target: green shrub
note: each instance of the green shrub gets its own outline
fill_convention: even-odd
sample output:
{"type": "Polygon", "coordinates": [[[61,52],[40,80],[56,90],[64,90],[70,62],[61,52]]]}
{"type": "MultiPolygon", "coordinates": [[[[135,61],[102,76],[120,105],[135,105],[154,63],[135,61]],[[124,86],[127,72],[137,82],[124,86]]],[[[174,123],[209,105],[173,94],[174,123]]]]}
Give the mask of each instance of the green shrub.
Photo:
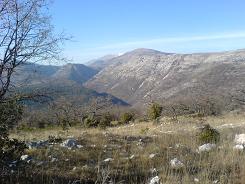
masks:
{"type": "Polygon", "coordinates": [[[20,157],[23,153],[26,147],[25,143],[19,141],[15,139],[10,139],[8,136],[9,130],[15,126],[21,118],[22,117],[23,109],[21,104],[20,104],[15,100],[10,99],[10,100],[0,102],[0,165],[1,167],[7,163],[8,163],[15,160],[19,160],[20,157]]]}
{"type": "Polygon", "coordinates": [[[23,154],[25,149],[27,148],[25,143],[20,141],[16,139],[10,139],[7,137],[0,139],[0,157],[1,163],[0,161],[0,166],[5,165],[5,164],[15,160],[19,160],[21,155],[23,154]]]}
{"type": "Polygon", "coordinates": [[[122,124],[126,124],[133,120],[134,120],[134,113],[128,112],[125,113],[121,115],[123,116],[120,117],[120,121],[122,124]]]}
{"type": "Polygon", "coordinates": [[[97,117],[96,119],[94,115],[86,115],[83,119],[83,125],[88,128],[93,127],[97,127],[99,123],[99,121],[97,117]]]}
{"type": "Polygon", "coordinates": [[[201,144],[210,143],[217,143],[220,139],[220,134],[217,130],[213,128],[208,124],[207,125],[203,125],[205,126],[201,128],[199,133],[197,134],[198,140],[201,144]]]}
{"type": "Polygon", "coordinates": [[[101,115],[88,115],[83,118],[83,122],[84,126],[88,128],[92,127],[96,127],[105,128],[109,126],[110,126],[111,121],[113,120],[113,116],[109,113],[105,113],[101,115]]]}
{"type": "Polygon", "coordinates": [[[111,122],[113,119],[112,115],[108,113],[104,113],[106,114],[102,114],[102,116],[100,117],[98,126],[103,129],[109,126],[110,126],[111,122]]]}
{"type": "Polygon", "coordinates": [[[18,122],[21,118],[23,113],[23,106],[20,104],[15,100],[6,100],[8,101],[4,101],[0,102],[0,135],[3,136],[7,136],[8,134],[9,129],[11,129],[15,126],[16,126],[18,122]]]}
{"type": "Polygon", "coordinates": [[[153,103],[148,110],[148,116],[151,120],[155,120],[161,116],[162,110],[163,109],[162,106],[158,105],[160,104],[154,103],[153,103]]]}

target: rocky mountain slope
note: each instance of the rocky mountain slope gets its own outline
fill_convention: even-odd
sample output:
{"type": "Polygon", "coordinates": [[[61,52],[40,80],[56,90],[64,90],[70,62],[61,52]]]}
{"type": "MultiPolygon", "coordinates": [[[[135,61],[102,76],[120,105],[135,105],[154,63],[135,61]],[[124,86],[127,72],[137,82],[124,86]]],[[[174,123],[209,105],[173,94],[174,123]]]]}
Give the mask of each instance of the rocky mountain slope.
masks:
{"type": "Polygon", "coordinates": [[[59,68],[59,70],[51,76],[56,80],[69,80],[74,81],[81,84],[85,82],[91,78],[96,74],[97,74],[97,70],[93,69],[82,64],[68,64],[59,68]]]}
{"type": "Polygon", "coordinates": [[[138,49],[133,51],[112,59],[109,61],[113,64],[105,68],[96,75],[85,84],[86,87],[102,92],[109,93],[134,105],[141,105],[153,100],[164,102],[174,101],[186,99],[192,100],[201,96],[227,99],[228,96],[235,94],[239,90],[245,88],[245,50],[241,50],[216,53],[206,53],[184,54],[166,53],[148,49],[138,49]]]}
{"type": "Polygon", "coordinates": [[[113,64],[113,63],[112,59],[118,56],[116,55],[107,55],[105,56],[104,56],[100,58],[92,60],[86,63],[87,67],[88,65],[89,67],[99,71],[103,69],[112,64],[113,64]]]}

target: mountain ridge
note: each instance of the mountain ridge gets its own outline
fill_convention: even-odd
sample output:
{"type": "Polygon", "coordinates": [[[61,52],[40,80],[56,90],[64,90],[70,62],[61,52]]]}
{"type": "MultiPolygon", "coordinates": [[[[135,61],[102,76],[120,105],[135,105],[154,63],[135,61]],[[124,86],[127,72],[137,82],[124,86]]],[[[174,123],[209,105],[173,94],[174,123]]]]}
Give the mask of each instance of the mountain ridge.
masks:
{"type": "Polygon", "coordinates": [[[105,56],[95,59],[91,60],[86,63],[85,64],[85,65],[98,71],[102,70],[111,64],[111,60],[116,57],[118,57],[118,55],[105,55],[105,56]]]}
{"type": "MultiPolygon", "coordinates": [[[[73,105],[78,103],[83,104],[89,103],[88,102],[93,99],[102,98],[104,101],[109,100],[112,104],[116,105],[125,106],[130,106],[126,102],[109,94],[96,92],[95,90],[89,89],[83,86],[84,81],[85,82],[95,75],[98,71],[88,67],[82,64],[73,64],[69,63],[62,66],[44,65],[28,63],[19,67],[14,74],[13,78],[13,86],[15,86],[15,90],[20,93],[29,94],[42,94],[46,96],[50,96],[53,100],[57,100],[60,98],[65,97],[67,101],[71,102],[73,105]]],[[[39,108],[41,106],[36,106],[39,108]]]]}
{"type": "Polygon", "coordinates": [[[166,53],[158,51],[145,49],[137,49],[135,50],[124,54],[111,60],[113,64],[107,67],[85,83],[86,87],[102,92],[109,93],[131,104],[134,104],[140,106],[149,100],[163,101],[176,100],[176,98],[192,98],[191,96],[197,96],[206,93],[206,95],[217,96],[221,94],[226,95],[230,92],[232,93],[241,88],[245,88],[244,82],[245,76],[245,50],[243,49],[232,51],[208,53],[176,54],[178,53],[166,53]]]}
{"type": "Polygon", "coordinates": [[[151,49],[140,48],[126,53],[122,55],[111,58],[105,63],[102,69],[98,70],[82,64],[67,64],[62,66],[32,65],[24,65],[17,70],[18,75],[15,74],[14,80],[19,87],[27,85],[34,86],[36,85],[43,86],[50,84],[56,85],[58,81],[66,85],[71,83],[75,85],[81,85],[85,87],[101,93],[111,94],[117,98],[135,106],[143,106],[151,101],[155,101],[167,103],[180,100],[187,100],[191,101],[195,100],[201,96],[204,98],[216,98],[222,101],[227,100],[228,95],[233,96],[239,89],[245,89],[244,78],[245,80],[245,50],[243,49],[232,51],[201,53],[182,54],[162,52],[151,49]]]}

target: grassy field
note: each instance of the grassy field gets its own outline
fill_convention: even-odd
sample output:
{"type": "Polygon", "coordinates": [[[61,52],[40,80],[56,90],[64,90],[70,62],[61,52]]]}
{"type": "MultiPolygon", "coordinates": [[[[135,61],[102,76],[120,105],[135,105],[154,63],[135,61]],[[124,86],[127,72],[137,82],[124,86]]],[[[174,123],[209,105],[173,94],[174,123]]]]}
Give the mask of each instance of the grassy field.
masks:
{"type": "Polygon", "coordinates": [[[47,129],[37,129],[29,131],[20,131],[12,132],[11,137],[26,141],[41,140],[48,140],[51,136],[61,139],[55,144],[40,148],[27,150],[25,153],[34,159],[25,165],[25,172],[16,171],[22,173],[16,180],[20,183],[122,183],[129,184],[133,183],[146,184],[150,183],[151,179],[157,176],[160,180],[159,183],[168,184],[186,184],[195,183],[208,184],[212,183],[233,184],[241,184],[245,183],[245,151],[234,150],[234,134],[245,133],[245,115],[228,114],[224,116],[200,118],[194,117],[179,117],[178,122],[172,120],[168,118],[162,118],[159,123],[134,121],[127,125],[108,128],[104,130],[97,128],[93,128],[87,129],[77,126],[65,131],[60,128],[55,127],[47,129]],[[221,135],[220,141],[215,148],[208,152],[203,152],[199,153],[197,150],[200,145],[196,138],[197,129],[204,123],[208,123],[219,131],[221,135]],[[59,141],[61,142],[69,138],[74,138],[80,146],[79,148],[71,148],[61,147],[59,141]],[[170,161],[175,158],[181,162],[181,167],[172,167],[170,161]]]}

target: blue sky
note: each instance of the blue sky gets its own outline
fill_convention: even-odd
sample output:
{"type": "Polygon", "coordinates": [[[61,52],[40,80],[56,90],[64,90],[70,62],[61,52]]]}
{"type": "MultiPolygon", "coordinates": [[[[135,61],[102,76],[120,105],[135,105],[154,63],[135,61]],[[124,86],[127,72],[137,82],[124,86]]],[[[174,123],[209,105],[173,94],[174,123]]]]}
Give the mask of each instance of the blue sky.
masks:
{"type": "Polygon", "coordinates": [[[64,55],[71,59],[76,63],[83,63],[88,60],[108,54],[117,54],[126,52],[136,48],[150,48],[162,51],[169,52],[187,53],[231,50],[245,48],[245,0],[55,0],[51,8],[52,21],[57,32],[64,31],[73,36],[73,40],[65,44],[64,51],[64,55]]]}

